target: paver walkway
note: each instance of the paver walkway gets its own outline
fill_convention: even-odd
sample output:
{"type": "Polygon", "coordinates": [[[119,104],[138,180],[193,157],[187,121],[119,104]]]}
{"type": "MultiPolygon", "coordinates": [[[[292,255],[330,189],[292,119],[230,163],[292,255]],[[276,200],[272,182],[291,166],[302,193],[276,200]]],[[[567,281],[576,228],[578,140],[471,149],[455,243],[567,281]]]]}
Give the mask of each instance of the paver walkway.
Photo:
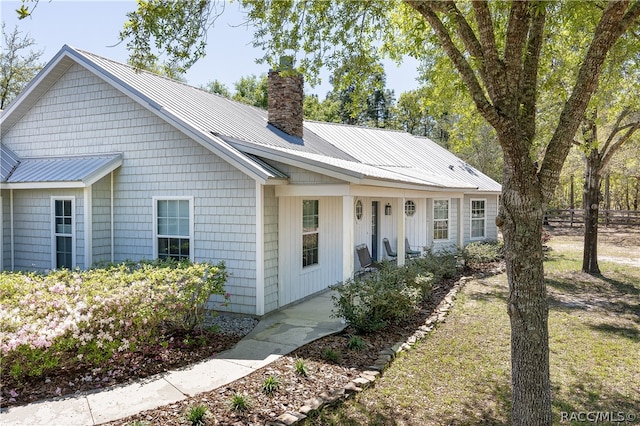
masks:
{"type": "Polygon", "coordinates": [[[60,426],[93,425],[119,419],[143,411],[179,401],[199,393],[215,389],[243,377],[304,345],[321,337],[341,331],[345,326],[341,320],[331,318],[331,292],[325,292],[301,303],[267,316],[260,321],[252,331],[233,348],[219,354],[214,358],[177,371],[172,371],[130,384],[119,386],[102,391],[49,400],[3,410],[0,414],[0,425],[33,425],[60,426]]]}

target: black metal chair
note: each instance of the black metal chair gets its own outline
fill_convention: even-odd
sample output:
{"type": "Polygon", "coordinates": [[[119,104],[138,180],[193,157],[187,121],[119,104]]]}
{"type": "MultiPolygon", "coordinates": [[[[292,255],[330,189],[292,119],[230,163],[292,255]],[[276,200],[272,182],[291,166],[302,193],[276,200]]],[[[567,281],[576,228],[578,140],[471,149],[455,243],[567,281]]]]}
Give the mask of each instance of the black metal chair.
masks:
{"type": "Polygon", "coordinates": [[[384,238],[383,241],[384,246],[386,251],[387,257],[394,259],[398,258],[397,257],[397,252],[394,252],[391,248],[389,240],[386,238],[384,238]]]}
{"type": "Polygon", "coordinates": [[[423,253],[420,251],[412,250],[408,240],[409,239],[405,238],[405,254],[407,258],[419,257],[423,253]]]}
{"type": "Polygon", "coordinates": [[[375,264],[371,256],[368,248],[366,244],[361,244],[356,246],[356,250],[361,267],[357,274],[363,274],[367,272],[379,268],[375,264]]]}

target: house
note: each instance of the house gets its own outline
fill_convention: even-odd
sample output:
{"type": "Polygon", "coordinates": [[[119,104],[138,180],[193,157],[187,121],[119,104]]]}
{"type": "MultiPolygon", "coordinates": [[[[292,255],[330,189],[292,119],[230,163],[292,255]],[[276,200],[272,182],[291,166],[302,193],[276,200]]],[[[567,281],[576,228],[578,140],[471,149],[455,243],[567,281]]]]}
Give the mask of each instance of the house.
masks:
{"type": "MultiPolygon", "coordinates": [[[[225,261],[231,276],[226,287],[231,296],[230,311],[259,316],[302,299],[350,277],[360,268],[354,247],[365,242],[376,260],[386,258],[382,242],[387,237],[403,264],[406,238],[413,248],[463,245],[473,240],[498,238],[495,223],[500,185],[432,141],[402,132],[302,120],[302,77],[269,72],[269,112],[249,106],[65,45],[1,115],[0,236],[0,268],[4,270],[44,270],[63,267],[86,268],[96,262],[165,257],[203,261],[225,261]]],[[[212,307],[223,300],[211,299],[212,307]]]]}

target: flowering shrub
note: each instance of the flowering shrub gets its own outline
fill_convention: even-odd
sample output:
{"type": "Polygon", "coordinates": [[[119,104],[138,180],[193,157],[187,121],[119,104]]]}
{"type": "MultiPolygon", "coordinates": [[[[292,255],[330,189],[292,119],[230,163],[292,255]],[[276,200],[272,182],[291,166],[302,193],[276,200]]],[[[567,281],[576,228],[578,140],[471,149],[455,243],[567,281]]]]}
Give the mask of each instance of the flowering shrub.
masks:
{"type": "Polygon", "coordinates": [[[2,375],[9,374],[16,380],[20,381],[29,376],[35,377],[44,375],[61,365],[76,362],[99,364],[119,352],[141,350],[147,345],[162,344],[164,332],[174,329],[193,329],[201,325],[204,318],[204,306],[210,294],[230,295],[223,290],[228,275],[224,264],[172,262],[142,262],[111,265],[86,271],[59,270],[46,274],[4,272],[0,274],[0,357],[2,361],[2,375]]]}

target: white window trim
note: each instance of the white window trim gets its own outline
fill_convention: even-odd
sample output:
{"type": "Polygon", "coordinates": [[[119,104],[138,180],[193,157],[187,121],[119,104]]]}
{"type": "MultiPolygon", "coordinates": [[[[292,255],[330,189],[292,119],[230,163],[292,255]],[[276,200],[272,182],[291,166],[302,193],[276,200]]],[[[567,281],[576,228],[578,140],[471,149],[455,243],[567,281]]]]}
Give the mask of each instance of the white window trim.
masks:
{"type": "Polygon", "coordinates": [[[469,203],[470,209],[469,211],[470,215],[469,220],[470,218],[469,236],[471,240],[475,241],[482,240],[486,239],[487,231],[487,199],[481,198],[472,198],[469,203]],[[473,231],[473,201],[480,201],[484,202],[484,211],[483,224],[484,222],[483,235],[480,237],[473,237],[472,233],[473,231]]]}
{"type": "MultiPolygon", "coordinates": [[[[317,201],[318,209],[318,226],[315,231],[307,232],[304,231],[304,207],[302,207],[302,241],[304,241],[304,236],[316,234],[317,235],[318,255],[317,262],[309,265],[304,266],[304,262],[301,262],[301,265],[303,273],[314,270],[320,267],[320,248],[321,244],[320,239],[321,231],[320,222],[320,200],[317,198],[304,198],[302,205],[304,205],[304,201],[317,201]]],[[[304,252],[304,242],[301,247],[302,255],[304,252]]]]}
{"type": "Polygon", "coordinates": [[[450,198],[437,198],[432,200],[432,225],[431,230],[433,233],[433,241],[435,242],[450,241],[451,229],[451,206],[452,206],[450,198]],[[437,201],[446,201],[448,206],[447,211],[447,219],[446,217],[447,225],[447,239],[436,239],[435,224],[437,222],[445,220],[445,219],[435,219],[435,207],[437,201]]]}
{"type": "Polygon", "coordinates": [[[51,237],[51,269],[57,269],[56,242],[56,236],[68,236],[68,234],[57,234],[55,227],[55,201],[64,201],[69,200],[71,201],[72,223],[72,231],[71,235],[72,239],[72,268],[76,268],[77,264],[76,235],[77,218],[76,217],[76,196],[51,196],[50,199],[51,237]]]}
{"type": "Polygon", "coordinates": [[[191,262],[194,262],[195,247],[194,234],[194,196],[154,196],[152,199],[153,223],[153,237],[152,241],[153,251],[153,259],[158,259],[159,256],[158,251],[158,234],[157,230],[158,226],[157,203],[159,201],[166,201],[185,200],[189,201],[189,236],[190,252],[189,257],[191,262]]]}

